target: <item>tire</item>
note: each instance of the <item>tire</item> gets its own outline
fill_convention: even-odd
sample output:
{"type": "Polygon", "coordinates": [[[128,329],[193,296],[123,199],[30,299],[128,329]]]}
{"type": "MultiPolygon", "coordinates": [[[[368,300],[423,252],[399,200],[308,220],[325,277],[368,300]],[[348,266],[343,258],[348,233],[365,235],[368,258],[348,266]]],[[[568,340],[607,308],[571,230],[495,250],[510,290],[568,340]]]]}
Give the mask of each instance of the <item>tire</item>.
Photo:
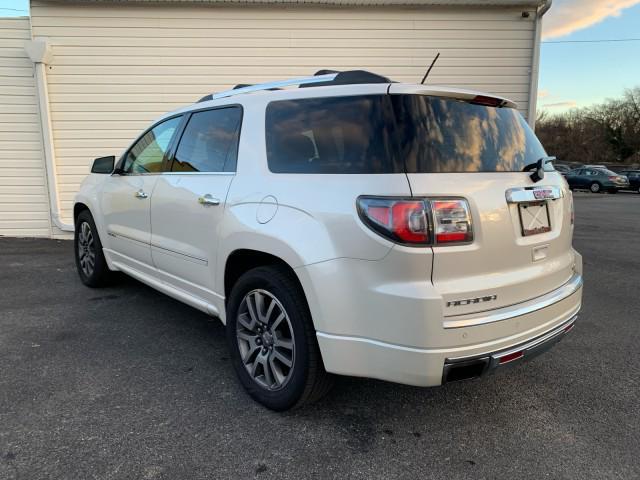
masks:
{"type": "Polygon", "coordinates": [[[594,182],[590,184],[589,190],[593,193],[600,193],[601,191],[601,186],[598,182],[594,182]]]}
{"type": "Polygon", "coordinates": [[[88,210],[84,210],[78,216],[76,220],[74,240],[74,253],[77,270],[81,280],[84,285],[94,288],[103,286],[109,283],[112,278],[112,273],[109,269],[103,253],[102,246],[92,215],[88,210]]]}
{"type": "Polygon", "coordinates": [[[251,397],[268,408],[277,411],[283,411],[316,401],[326,394],[332,386],[333,378],[324,369],[309,309],[303,292],[295,277],[283,266],[263,266],[251,270],[242,275],[233,287],[227,305],[227,336],[232,362],[241,383],[251,397]]]}

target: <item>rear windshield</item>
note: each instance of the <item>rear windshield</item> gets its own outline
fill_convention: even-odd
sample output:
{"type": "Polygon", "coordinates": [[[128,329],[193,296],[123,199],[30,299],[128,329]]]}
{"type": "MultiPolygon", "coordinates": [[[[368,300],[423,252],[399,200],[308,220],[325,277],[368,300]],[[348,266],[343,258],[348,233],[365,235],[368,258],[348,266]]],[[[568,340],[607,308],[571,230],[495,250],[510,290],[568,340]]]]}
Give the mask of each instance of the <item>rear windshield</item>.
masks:
{"type": "Polygon", "coordinates": [[[519,112],[515,109],[487,107],[457,100],[419,95],[369,95],[363,96],[315,98],[273,102],[268,105],[266,115],[266,135],[268,166],[273,173],[433,173],[521,171],[526,166],[545,156],[546,152],[519,112]]]}

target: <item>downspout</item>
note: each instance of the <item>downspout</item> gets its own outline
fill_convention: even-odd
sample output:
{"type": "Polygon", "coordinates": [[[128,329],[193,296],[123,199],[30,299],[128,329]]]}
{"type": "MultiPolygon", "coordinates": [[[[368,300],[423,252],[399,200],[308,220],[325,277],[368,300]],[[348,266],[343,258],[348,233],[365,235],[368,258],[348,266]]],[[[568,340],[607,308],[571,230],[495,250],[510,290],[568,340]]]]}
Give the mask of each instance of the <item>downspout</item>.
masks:
{"type": "Polygon", "coordinates": [[[45,168],[47,177],[50,211],[51,218],[55,227],[66,232],[73,232],[75,227],[71,224],[66,224],[61,220],[59,199],[57,186],[55,152],[52,131],[46,73],[46,65],[52,61],[51,49],[46,39],[38,38],[25,43],[25,50],[34,64],[34,68],[39,107],[40,121],[45,159],[45,168]]]}
{"type": "Polygon", "coordinates": [[[535,125],[537,112],[536,106],[537,102],[537,97],[539,77],[540,51],[541,46],[542,24],[542,18],[547,12],[551,8],[553,0],[545,0],[541,8],[537,9],[534,39],[534,49],[533,53],[529,95],[528,116],[528,122],[532,129],[535,129],[535,125]]]}

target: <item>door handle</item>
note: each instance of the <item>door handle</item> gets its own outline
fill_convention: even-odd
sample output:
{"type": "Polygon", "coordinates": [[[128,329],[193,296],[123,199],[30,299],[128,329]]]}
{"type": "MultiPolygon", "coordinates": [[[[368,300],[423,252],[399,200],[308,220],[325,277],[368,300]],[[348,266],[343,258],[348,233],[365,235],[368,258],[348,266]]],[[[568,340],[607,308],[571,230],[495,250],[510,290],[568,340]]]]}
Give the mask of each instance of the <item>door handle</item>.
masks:
{"type": "Polygon", "coordinates": [[[135,193],[135,197],[140,199],[144,199],[148,198],[148,194],[147,194],[142,190],[140,190],[135,193]]]}
{"type": "Polygon", "coordinates": [[[205,194],[205,195],[198,198],[198,203],[204,206],[215,206],[220,204],[220,200],[211,196],[210,194],[205,194]]]}

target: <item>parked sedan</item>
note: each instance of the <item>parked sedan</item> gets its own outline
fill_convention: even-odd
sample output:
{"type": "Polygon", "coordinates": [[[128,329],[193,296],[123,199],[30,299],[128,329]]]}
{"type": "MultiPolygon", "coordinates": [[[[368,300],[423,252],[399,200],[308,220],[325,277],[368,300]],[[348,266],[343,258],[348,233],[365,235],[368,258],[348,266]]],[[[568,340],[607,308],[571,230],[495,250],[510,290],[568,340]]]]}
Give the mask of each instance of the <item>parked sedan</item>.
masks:
{"type": "Polygon", "coordinates": [[[629,180],[624,176],[607,169],[601,168],[585,168],[587,167],[573,170],[564,175],[571,189],[588,189],[593,193],[599,193],[603,191],[614,193],[621,189],[629,189],[629,180]]]}
{"type": "Polygon", "coordinates": [[[628,177],[629,184],[628,188],[637,192],[640,193],[640,170],[626,170],[619,173],[628,177]]]}

